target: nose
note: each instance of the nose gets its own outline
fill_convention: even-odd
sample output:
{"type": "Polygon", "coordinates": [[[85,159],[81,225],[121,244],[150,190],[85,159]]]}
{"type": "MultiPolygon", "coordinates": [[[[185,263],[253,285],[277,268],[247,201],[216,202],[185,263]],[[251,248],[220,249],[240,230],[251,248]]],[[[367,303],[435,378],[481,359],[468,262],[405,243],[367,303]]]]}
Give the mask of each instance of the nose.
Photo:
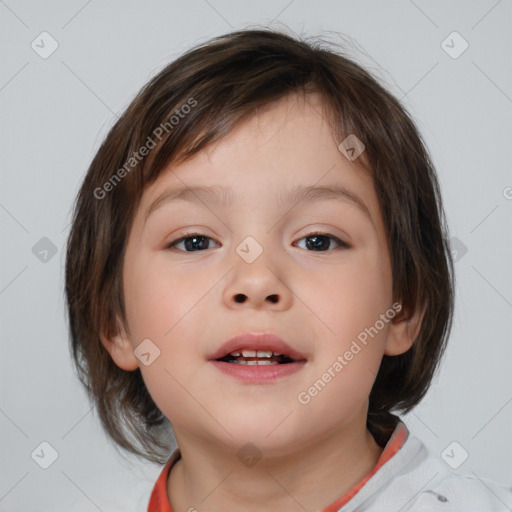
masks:
{"type": "Polygon", "coordinates": [[[275,268],[271,269],[268,265],[268,261],[262,255],[256,261],[249,263],[242,260],[236,262],[235,267],[230,274],[229,281],[224,290],[224,302],[230,308],[250,307],[256,309],[262,309],[269,308],[275,310],[286,310],[291,306],[293,298],[293,293],[285,282],[286,277],[283,273],[275,268]]]}

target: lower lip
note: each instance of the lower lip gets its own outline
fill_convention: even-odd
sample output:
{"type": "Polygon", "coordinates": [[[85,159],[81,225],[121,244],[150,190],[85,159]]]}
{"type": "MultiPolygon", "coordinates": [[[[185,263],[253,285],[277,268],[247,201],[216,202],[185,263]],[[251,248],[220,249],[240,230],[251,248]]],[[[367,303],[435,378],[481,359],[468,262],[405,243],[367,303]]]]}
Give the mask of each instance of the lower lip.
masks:
{"type": "Polygon", "coordinates": [[[245,382],[256,383],[264,383],[294,374],[305,366],[306,361],[299,361],[285,364],[267,365],[248,365],[228,363],[215,360],[210,362],[217,368],[226,374],[245,382]]]}

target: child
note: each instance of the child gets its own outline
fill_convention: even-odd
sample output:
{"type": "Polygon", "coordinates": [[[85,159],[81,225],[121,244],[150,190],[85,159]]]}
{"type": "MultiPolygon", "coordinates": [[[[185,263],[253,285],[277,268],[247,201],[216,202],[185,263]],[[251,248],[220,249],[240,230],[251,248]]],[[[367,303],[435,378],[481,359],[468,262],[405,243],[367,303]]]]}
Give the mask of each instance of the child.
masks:
{"type": "Polygon", "coordinates": [[[427,392],[450,333],[453,309],[453,269],[440,193],[434,168],[415,126],[401,104],[356,63],[328,48],[270,30],[245,30],[218,37],[186,53],[159,73],[141,91],[109,133],[91,164],[78,196],[67,249],[66,290],[73,356],[81,379],[98,410],[103,427],[117,445],[144,458],[165,465],[151,495],[148,512],[225,511],[499,511],[512,510],[512,493],[496,482],[455,474],[439,456],[431,454],[392,411],[410,412],[427,392]]]}

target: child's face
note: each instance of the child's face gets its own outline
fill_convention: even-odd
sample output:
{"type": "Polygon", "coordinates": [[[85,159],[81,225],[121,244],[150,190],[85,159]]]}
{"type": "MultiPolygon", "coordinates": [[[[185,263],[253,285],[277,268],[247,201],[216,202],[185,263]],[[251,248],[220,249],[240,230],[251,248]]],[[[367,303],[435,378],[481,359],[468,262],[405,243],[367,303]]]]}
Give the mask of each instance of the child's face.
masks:
{"type": "Polygon", "coordinates": [[[129,238],[124,263],[124,294],[130,336],[121,333],[108,348],[117,364],[128,371],[139,367],[152,398],[173,425],[178,442],[185,436],[238,449],[249,441],[265,453],[286,454],[313,442],[365,426],[368,397],[384,353],[394,355],[409,349],[415,333],[406,334],[403,322],[382,321],[392,309],[392,276],[384,226],[371,177],[341,154],[326,122],[321,116],[320,98],[309,95],[308,104],[293,96],[248,120],[219,142],[179,165],[173,166],[144,192],[129,238]],[[306,356],[307,362],[293,374],[260,384],[243,382],[220,371],[207,357],[235,334],[269,330],[306,356]],[[166,190],[184,186],[231,187],[233,203],[223,204],[206,198],[163,202],[145,219],[149,206],[166,190]],[[345,199],[294,200],[277,203],[292,187],[341,186],[360,198],[368,211],[345,199]],[[160,350],[160,355],[147,367],[134,356],[133,350],[146,338],[160,350]],[[264,251],[250,264],[235,249],[250,236],[264,251]],[[184,236],[186,231],[212,238],[185,241],[170,249],[164,246],[184,236]],[[317,231],[336,237],[352,246],[345,249],[329,238],[304,238],[317,231]],[[366,335],[366,346],[361,341],[364,330],[377,325],[378,334],[366,335]],[[236,300],[241,293],[246,301],[236,300]]]}

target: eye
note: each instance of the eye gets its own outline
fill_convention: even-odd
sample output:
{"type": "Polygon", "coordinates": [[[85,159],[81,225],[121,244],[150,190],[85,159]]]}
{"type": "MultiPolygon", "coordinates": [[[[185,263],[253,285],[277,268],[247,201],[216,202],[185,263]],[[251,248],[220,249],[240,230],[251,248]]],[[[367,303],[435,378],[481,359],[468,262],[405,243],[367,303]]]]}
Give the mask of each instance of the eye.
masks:
{"type": "Polygon", "coordinates": [[[299,241],[309,239],[306,243],[306,248],[315,250],[313,252],[318,252],[327,251],[330,247],[332,241],[342,248],[347,249],[351,247],[349,244],[334,236],[326,233],[318,232],[314,232],[300,239],[299,241]]]}
{"type": "Polygon", "coordinates": [[[202,234],[198,233],[186,233],[178,239],[167,244],[165,248],[170,249],[174,247],[178,247],[179,244],[184,244],[184,249],[178,249],[184,252],[196,252],[204,250],[209,248],[209,241],[213,241],[213,239],[202,234]]]}
{"type": "MultiPolygon", "coordinates": [[[[184,249],[178,249],[184,252],[196,252],[205,250],[210,248],[210,241],[216,243],[212,238],[200,233],[185,233],[184,235],[166,245],[167,250],[176,247],[177,249],[180,244],[183,244],[184,249]]],[[[306,243],[306,248],[314,250],[314,252],[326,252],[331,246],[331,240],[340,247],[347,249],[351,247],[349,244],[334,236],[321,232],[314,232],[300,239],[299,241],[309,239],[306,243]]]]}

